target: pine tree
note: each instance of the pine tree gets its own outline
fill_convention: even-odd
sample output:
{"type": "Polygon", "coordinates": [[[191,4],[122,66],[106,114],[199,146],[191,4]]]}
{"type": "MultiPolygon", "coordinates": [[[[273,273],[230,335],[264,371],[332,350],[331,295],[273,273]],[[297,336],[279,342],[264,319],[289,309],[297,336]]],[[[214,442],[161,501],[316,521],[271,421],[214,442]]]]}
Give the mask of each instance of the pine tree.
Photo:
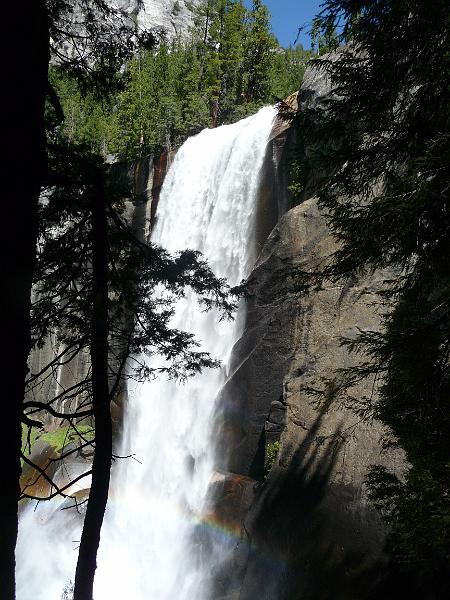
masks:
{"type": "Polygon", "coordinates": [[[243,82],[244,48],[247,33],[246,26],[246,10],[243,4],[240,0],[228,0],[223,17],[223,33],[220,41],[221,81],[219,101],[219,118],[221,122],[225,122],[229,119],[232,118],[236,104],[242,102],[243,82]]]}
{"type": "Polygon", "coordinates": [[[269,75],[272,52],[278,47],[276,41],[270,30],[270,15],[268,10],[261,0],[253,0],[252,8],[248,15],[248,24],[247,22],[248,33],[245,41],[244,52],[245,56],[244,63],[245,78],[243,88],[243,94],[247,102],[264,100],[268,97],[270,88],[269,75]]]}
{"type": "Polygon", "coordinates": [[[123,73],[116,77],[115,91],[105,96],[88,93],[64,70],[52,68],[52,80],[60,98],[65,117],[64,128],[71,142],[89,145],[92,151],[115,154],[123,158],[132,159],[143,154],[176,147],[204,128],[234,122],[253,113],[263,105],[287,96],[298,89],[304,71],[305,57],[309,56],[300,49],[280,49],[270,31],[268,11],[262,3],[257,3],[252,11],[246,9],[242,0],[206,0],[194,9],[195,23],[189,40],[161,41],[156,49],[142,50],[128,63],[123,73]]]}
{"type": "MultiPolygon", "coordinates": [[[[101,528],[107,500],[112,456],[112,427],[110,404],[122,384],[130,377],[137,381],[143,381],[155,375],[153,369],[137,358],[133,361],[134,367],[127,364],[130,356],[152,355],[157,353],[168,361],[165,370],[170,376],[181,378],[217,364],[210,356],[196,349],[196,342],[190,333],[172,329],[170,323],[175,300],[183,295],[186,286],[197,292],[206,309],[215,305],[229,315],[232,308],[224,281],[216,279],[197,253],[187,250],[174,257],[169,256],[163,249],[137,239],[124,217],[125,208],[120,192],[107,177],[107,167],[100,157],[87,153],[84,148],[68,146],[64,139],[52,143],[51,165],[55,173],[66,172],[63,181],[47,190],[47,201],[41,207],[40,253],[35,283],[38,298],[33,311],[33,336],[36,344],[53,332],[67,348],[48,368],[47,377],[70,357],[88,349],[91,359],[91,372],[73,385],[65,399],[74,391],[84,399],[74,413],[58,411],[53,398],[48,405],[31,400],[25,404],[29,426],[36,426],[36,417],[47,412],[72,424],[81,417],[93,415],[95,419],[95,450],[92,468],[92,481],[78,557],[74,593],[75,600],[91,600],[101,528]],[[154,294],[158,285],[164,286],[168,294],[154,294]]],[[[48,476],[36,467],[42,477],[48,480],[48,476]]],[[[59,393],[60,402],[65,396],[59,393]]]]}
{"type": "Polygon", "coordinates": [[[329,269],[329,276],[338,278],[387,266],[399,274],[396,285],[384,291],[392,306],[381,333],[366,332],[348,344],[351,349],[362,351],[372,360],[347,373],[349,385],[360,376],[383,376],[379,400],[363,399],[366,417],[376,417],[390,427],[398,446],[405,450],[410,467],[403,482],[378,466],[371,473],[372,494],[390,527],[389,548],[397,564],[408,598],[444,598],[450,574],[450,454],[448,441],[450,434],[450,361],[450,300],[448,283],[450,275],[450,217],[449,206],[450,170],[450,97],[449,80],[450,6],[445,0],[398,3],[392,0],[327,0],[319,22],[324,33],[343,23],[341,39],[350,43],[336,55],[318,60],[316,67],[328,71],[336,93],[316,120],[310,112],[303,123],[324,154],[315,158],[330,175],[320,191],[321,205],[328,211],[330,226],[342,245],[329,269]]]}
{"type": "Polygon", "coordinates": [[[270,85],[270,97],[284,100],[291,94],[299,89],[307,64],[311,57],[311,53],[304,50],[302,46],[298,46],[281,49],[273,54],[269,73],[270,85]]]}
{"type": "MultiPolygon", "coordinates": [[[[14,551],[17,535],[17,504],[19,496],[21,429],[27,360],[30,349],[30,301],[32,280],[36,259],[36,249],[38,226],[38,205],[40,190],[46,175],[45,98],[58,105],[54,90],[49,84],[48,71],[51,52],[86,84],[101,90],[113,79],[118,68],[132,51],[136,41],[135,28],[126,24],[119,13],[108,7],[103,0],[80,0],[77,22],[81,20],[83,33],[79,33],[73,15],[74,7],[64,1],[27,0],[20,6],[26,17],[22,21],[21,46],[8,60],[6,78],[13,83],[7,93],[6,123],[3,129],[9,150],[5,167],[12,181],[20,181],[19,165],[25,139],[28,150],[33,157],[26,178],[20,187],[9,194],[11,223],[2,239],[3,246],[0,254],[8,260],[2,273],[5,291],[2,295],[2,327],[9,350],[10,363],[5,364],[8,376],[4,391],[10,413],[8,430],[5,441],[8,451],[3,464],[3,485],[0,528],[3,532],[0,541],[0,597],[12,600],[15,594],[14,551]],[[78,52],[70,54],[70,42],[76,34],[80,44],[78,52]]],[[[6,22],[12,25],[17,22],[17,9],[8,6],[4,15],[6,22]]]]}

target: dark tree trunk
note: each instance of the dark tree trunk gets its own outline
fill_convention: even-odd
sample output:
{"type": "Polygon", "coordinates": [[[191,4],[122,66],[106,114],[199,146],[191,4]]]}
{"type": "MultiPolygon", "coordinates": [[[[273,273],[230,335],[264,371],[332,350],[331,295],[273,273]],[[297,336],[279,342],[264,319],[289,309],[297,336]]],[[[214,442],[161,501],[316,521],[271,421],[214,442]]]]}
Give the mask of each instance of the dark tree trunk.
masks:
{"type": "Polygon", "coordinates": [[[100,534],[108,497],[112,451],[112,425],[110,411],[108,371],[108,247],[106,205],[103,181],[99,175],[92,204],[92,258],[93,280],[93,305],[91,335],[92,393],[95,422],[95,452],[92,470],[92,482],[81,540],[75,578],[74,600],[92,600],[97,553],[100,541],[100,534]]]}
{"type": "Polygon", "coordinates": [[[30,348],[30,299],[33,273],[36,258],[37,220],[38,201],[46,163],[44,110],[49,58],[49,38],[46,8],[44,0],[23,0],[18,8],[13,2],[2,8],[2,16],[7,26],[2,40],[8,44],[8,28],[15,39],[5,50],[2,77],[6,102],[2,112],[3,153],[2,210],[3,225],[0,240],[1,279],[2,289],[0,296],[0,328],[4,353],[2,364],[1,408],[4,425],[2,433],[2,475],[0,501],[0,600],[13,600],[15,596],[15,550],[18,523],[17,514],[19,492],[21,436],[21,418],[24,393],[24,381],[27,371],[27,360],[30,348]]]}
{"type": "Polygon", "coordinates": [[[208,37],[209,26],[210,16],[210,1],[208,0],[206,8],[206,18],[204,34],[204,37],[203,41],[205,45],[206,44],[208,37]]]}

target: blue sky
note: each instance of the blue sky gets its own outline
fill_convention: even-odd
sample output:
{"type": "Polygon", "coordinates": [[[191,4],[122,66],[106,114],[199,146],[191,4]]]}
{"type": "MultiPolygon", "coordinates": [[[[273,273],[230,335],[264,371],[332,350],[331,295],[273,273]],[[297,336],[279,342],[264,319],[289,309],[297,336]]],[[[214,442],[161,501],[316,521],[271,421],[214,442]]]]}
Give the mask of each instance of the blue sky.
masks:
{"type": "MultiPolygon", "coordinates": [[[[310,27],[310,23],[313,18],[320,10],[320,5],[324,0],[264,0],[272,15],[272,28],[279,41],[282,46],[287,46],[295,41],[299,27],[306,25],[306,30],[310,27]]],[[[310,46],[310,40],[307,31],[303,31],[300,35],[299,40],[307,50],[310,46]]],[[[251,6],[251,0],[245,0],[247,5],[251,6]]]]}

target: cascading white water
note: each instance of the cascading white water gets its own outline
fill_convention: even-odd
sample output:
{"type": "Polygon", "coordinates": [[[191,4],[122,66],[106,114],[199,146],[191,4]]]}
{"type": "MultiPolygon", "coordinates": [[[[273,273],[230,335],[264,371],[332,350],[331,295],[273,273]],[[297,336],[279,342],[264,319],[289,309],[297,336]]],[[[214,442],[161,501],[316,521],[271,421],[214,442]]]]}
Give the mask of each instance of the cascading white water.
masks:
{"type": "MultiPolygon", "coordinates": [[[[210,560],[204,556],[194,534],[204,510],[209,485],[214,472],[215,445],[212,438],[216,397],[226,375],[226,366],[233,345],[240,333],[239,322],[220,321],[217,312],[204,313],[193,294],[189,293],[177,304],[172,326],[191,332],[201,343],[201,348],[223,362],[224,369],[206,371],[182,384],[160,378],[131,389],[124,428],[122,455],[134,454],[137,460],[121,460],[113,475],[110,497],[102,533],[95,584],[95,600],[208,600],[210,560]]],[[[217,276],[226,278],[230,285],[237,285],[248,273],[255,259],[253,232],[258,180],[275,111],[268,106],[255,115],[235,124],[205,131],[187,141],[178,152],[165,180],[158,207],[158,216],[151,240],[173,253],[187,248],[200,251],[217,276]]],[[[21,519],[18,553],[18,600],[59,600],[65,583],[72,577],[76,558],[75,543],[80,535],[75,519],[46,505],[40,506],[36,512],[28,509],[21,519]],[[47,521],[40,528],[39,521],[47,521]]]]}

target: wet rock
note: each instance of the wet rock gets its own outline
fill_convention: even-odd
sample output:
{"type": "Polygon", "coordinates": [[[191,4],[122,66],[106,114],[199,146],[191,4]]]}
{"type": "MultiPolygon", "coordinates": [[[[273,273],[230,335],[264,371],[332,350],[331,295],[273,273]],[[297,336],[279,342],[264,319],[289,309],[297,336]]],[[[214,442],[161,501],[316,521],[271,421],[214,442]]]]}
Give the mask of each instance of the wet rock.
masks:
{"type": "Polygon", "coordinates": [[[58,459],[58,453],[56,449],[43,440],[37,440],[33,445],[31,453],[27,458],[34,465],[30,465],[28,462],[24,462],[20,481],[21,492],[31,496],[40,497],[44,498],[50,494],[52,488],[45,476],[41,474],[41,470],[48,478],[53,479],[58,467],[57,461],[58,459]]]}
{"type": "Polygon", "coordinates": [[[77,439],[65,444],[64,448],[59,448],[47,440],[40,438],[33,443],[31,451],[23,465],[20,483],[21,492],[32,497],[44,499],[53,494],[57,488],[62,489],[69,495],[76,494],[82,489],[88,487],[90,482],[89,477],[71,486],[71,482],[83,473],[89,470],[92,461],[93,449],[80,449],[83,440],[77,439]]]}
{"type": "Polygon", "coordinates": [[[282,403],[278,401],[274,401],[271,405],[269,414],[268,418],[268,422],[282,427],[283,429],[285,425],[287,417],[287,407],[282,403]]]}
{"type": "Polygon", "coordinates": [[[245,516],[254,498],[254,492],[257,482],[252,478],[232,473],[225,473],[217,472],[212,480],[211,493],[214,499],[213,505],[214,509],[214,519],[226,528],[235,531],[239,531],[242,526],[245,516]]]}
{"type": "Polygon", "coordinates": [[[246,525],[246,516],[254,500],[257,482],[251,478],[227,472],[217,472],[214,477],[211,488],[211,505],[212,511],[208,518],[228,534],[221,544],[220,564],[213,574],[213,597],[219,600],[229,600],[239,597],[239,591],[241,583],[247,564],[250,547],[250,542],[246,525]]]}
{"type": "MultiPolygon", "coordinates": [[[[239,588],[239,600],[289,600],[300,597],[304,600],[359,600],[384,596],[380,591],[387,562],[384,553],[385,532],[379,515],[369,504],[365,482],[368,467],[381,463],[401,474],[405,458],[397,451],[382,452],[382,439],[390,434],[378,422],[363,422],[345,403],[334,401],[339,384],[339,369],[351,366],[356,359],[340,343],[342,336],[355,337],[359,330],[379,330],[384,309],[379,294],[388,281],[395,280],[399,273],[378,271],[368,279],[352,277],[338,285],[317,278],[316,273],[339,247],[327,226],[326,215],[319,209],[314,192],[324,173],[311,173],[306,182],[302,203],[285,211],[266,240],[246,287],[248,293],[245,332],[234,348],[229,378],[223,390],[224,414],[222,451],[228,454],[227,468],[235,473],[260,478],[267,444],[280,439],[280,453],[264,484],[259,487],[245,519],[246,528],[254,550],[249,555],[239,588]]],[[[323,111],[323,100],[331,93],[329,82],[323,72],[308,70],[298,97],[301,111],[323,111]]],[[[373,381],[363,381],[349,391],[355,399],[379,392],[373,381]]],[[[274,139],[269,149],[271,160],[282,153],[282,146],[289,138],[289,131],[282,131],[278,138],[278,154],[274,154],[274,139]]],[[[273,206],[281,206],[276,187],[271,187],[273,206]]],[[[304,139],[305,157],[313,150],[304,139]]],[[[229,587],[223,594],[235,591],[229,587]]]]}
{"type": "MultiPolygon", "coordinates": [[[[227,384],[234,415],[240,414],[240,434],[231,440],[230,465],[239,473],[250,476],[255,469],[255,459],[263,460],[260,447],[281,439],[279,459],[252,505],[246,520],[249,533],[258,550],[251,555],[241,590],[241,600],[291,598],[295,588],[302,598],[340,598],[341,589],[353,600],[363,599],[373,581],[368,574],[384,566],[383,543],[385,534],[378,514],[368,504],[365,478],[369,465],[379,463],[401,471],[404,458],[399,454],[382,452],[381,440],[387,433],[379,423],[365,423],[341,403],[332,403],[337,368],[351,365],[354,359],[340,344],[341,335],[355,335],[358,330],[372,330],[380,326],[381,310],[377,310],[378,294],[392,273],[377,273],[369,280],[353,280],[339,286],[324,282],[311,288],[301,285],[337,247],[314,197],[284,215],[269,237],[251,276],[246,328],[243,337],[235,346],[234,370],[227,384]],[[320,389],[327,379],[324,394],[330,396],[330,401],[320,406],[311,390],[320,389]],[[278,556],[267,574],[267,554],[278,556]]],[[[372,392],[372,381],[362,383],[351,391],[356,398],[372,392]]]]}
{"type": "MultiPolygon", "coordinates": [[[[121,194],[125,202],[125,219],[129,222],[136,237],[143,242],[149,238],[151,228],[155,220],[156,209],[165,176],[176,152],[164,152],[157,155],[150,155],[131,162],[115,163],[110,166],[109,177],[121,194]]],[[[64,388],[69,390],[87,377],[90,369],[90,358],[87,350],[73,356],[70,360],[64,359],[58,370],[58,377],[48,377],[48,371],[33,384],[33,392],[30,398],[43,402],[51,401],[64,388]]],[[[29,360],[29,366],[32,374],[38,373],[63,351],[64,347],[53,336],[46,339],[43,347],[32,350],[29,360]]],[[[120,435],[124,409],[127,398],[126,387],[122,386],[111,403],[111,412],[115,441],[120,435]]],[[[68,401],[65,397],[53,404],[55,409],[67,413],[76,411],[79,404],[86,402],[85,393],[72,396],[68,401]]],[[[54,428],[59,422],[46,413],[41,417],[46,428],[54,428]]]]}

